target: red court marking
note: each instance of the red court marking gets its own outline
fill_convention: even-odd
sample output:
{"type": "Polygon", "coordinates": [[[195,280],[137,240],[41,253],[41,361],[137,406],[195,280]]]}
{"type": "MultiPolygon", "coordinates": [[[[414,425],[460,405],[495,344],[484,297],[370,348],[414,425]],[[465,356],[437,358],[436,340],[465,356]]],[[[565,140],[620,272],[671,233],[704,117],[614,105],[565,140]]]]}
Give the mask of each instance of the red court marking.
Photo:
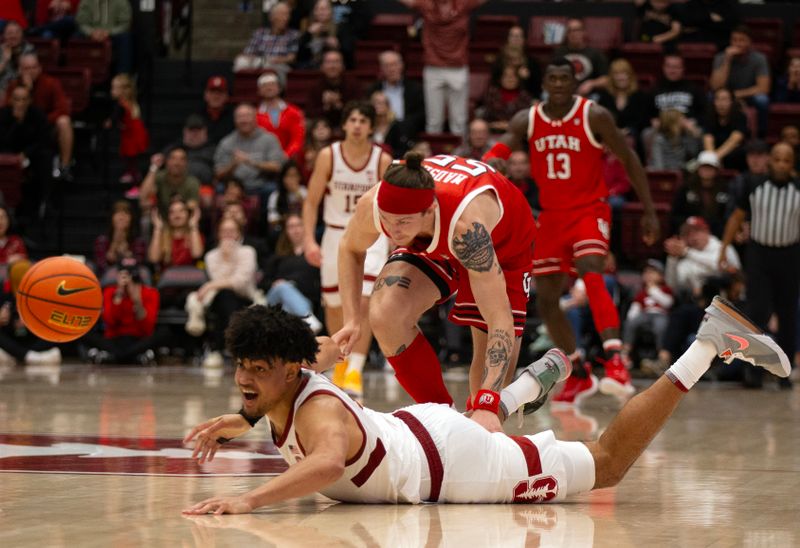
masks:
{"type": "Polygon", "coordinates": [[[119,437],[72,435],[15,434],[0,433],[0,472],[53,473],[167,476],[229,476],[276,475],[286,470],[287,465],[277,452],[272,442],[234,441],[228,443],[218,451],[213,462],[200,465],[192,459],[179,438],[130,437],[119,437]],[[255,453],[252,458],[224,458],[225,452],[255,453]],[[40,448],[46,455],[19,455],[20,452],[35,452],[40,448]],[[89,456],[97,452],[112,453],[107,456],[89,456]]]}

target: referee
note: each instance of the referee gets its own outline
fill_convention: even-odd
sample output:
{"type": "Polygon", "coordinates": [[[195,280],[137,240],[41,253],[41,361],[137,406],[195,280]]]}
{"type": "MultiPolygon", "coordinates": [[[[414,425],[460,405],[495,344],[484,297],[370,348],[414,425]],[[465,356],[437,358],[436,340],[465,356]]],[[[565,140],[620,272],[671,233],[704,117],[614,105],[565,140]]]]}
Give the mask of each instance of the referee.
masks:
{"type": "MultiPolygon", "coordinates": [[[[798,300],[800,296],[800,181],[793,175],[795,163],[793,147],[781,141],[772,148],[769,161],[769,174],[750,178],[743,187],[734,211],[726,223],[719,261],[722,270],[728,270],[724,254],[744,221],[749,218],[751,223],[750,238],[746,254],[745,271],[747,282],[746,308],[750,317],[765,331],[771,313],[776,313],[779,325],[776,340],[780,347],[791,357],[795,355],[798,300]]],[[[759,388],[762,383],[760,374],[745,377],[745,386],[759,388]]],[[[780,387],[791,388],[791,382],[787,379],[780,379],[780,387]]]]}

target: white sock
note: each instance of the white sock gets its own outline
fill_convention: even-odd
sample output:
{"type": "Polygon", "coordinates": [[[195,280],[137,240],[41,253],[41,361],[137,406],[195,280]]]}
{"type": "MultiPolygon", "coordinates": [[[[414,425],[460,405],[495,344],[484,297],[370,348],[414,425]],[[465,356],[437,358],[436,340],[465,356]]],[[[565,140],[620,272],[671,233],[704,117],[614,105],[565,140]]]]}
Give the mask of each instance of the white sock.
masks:
{"type": "Polygon", "coordinates": [[[354,370],[360,373],[362,372],[366,361],[366,354],[352,352],[348,357],[348,370],[354,370]]]}
{"type": "Polygon", "coordinates": [[[717,354],[716,348],[713,343],[707,341],[695,340],[687,350],[665,373],[670,380],[679,388],[684,391],[688,391],[701,377],[709,368],[713,359],[717,354]]]}
{"type": "Polygon", "coordinates": [[[518,408],[527,403],[536,399],[541,393],[541,386],[538,381],[531,375],[524,372],[521,376],[501,391],[501,402],[505,407],[509,415],[513,414],[518,408]]]}

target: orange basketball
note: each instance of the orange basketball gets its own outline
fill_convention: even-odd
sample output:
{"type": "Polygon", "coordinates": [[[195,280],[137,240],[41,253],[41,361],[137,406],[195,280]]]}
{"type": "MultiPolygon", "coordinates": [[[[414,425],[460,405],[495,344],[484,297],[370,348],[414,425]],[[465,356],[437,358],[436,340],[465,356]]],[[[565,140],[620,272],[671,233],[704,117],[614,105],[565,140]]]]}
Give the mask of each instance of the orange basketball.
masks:
{"type": "Polygon", "coordinates": [[[25,275],[19,285],[16,297],[19,314],[26,327],[37,336],[50,342],[67,342],[79,338],[92,328],[100,316],[102,307],[102,290],[96,277],[88,267],[76,259],[60,256],[45,259],[34,264],[25,275]]]}

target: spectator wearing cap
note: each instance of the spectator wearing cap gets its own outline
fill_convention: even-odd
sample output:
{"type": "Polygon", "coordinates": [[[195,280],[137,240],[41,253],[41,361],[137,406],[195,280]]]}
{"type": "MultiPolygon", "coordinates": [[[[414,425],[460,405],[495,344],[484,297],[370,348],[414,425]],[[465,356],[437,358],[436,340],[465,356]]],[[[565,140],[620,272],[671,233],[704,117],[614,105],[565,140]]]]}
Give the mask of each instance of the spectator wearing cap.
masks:
{"type": "Polygon", "coordinates": [[[681,226],[688,217],[695,216],[702,217],[709,225],[713,234],[721,236],[725,221],[728,205],[731,199],[727,191],[727,183],[720,175],[720,161],[712,151],[703,151],[697,158],[697,170],[679,190],[674,197],[671,212],[671,218],[673,230],[681,226]]]}
{"type": "MultiPolygon", "coordinates": [[[[666,264],[665,281],[675,292],[682,292],[692,295],[698,295],[706,281],[711,277],[723,274],[724,270],[720,269],[718,262],[722,248],[722,242],[710,232],[709,224],[701,217],[694,216],[688,218],[681,227],[679,235],[668,238],[664,243],[664,248],[668,256],[666,264]]],[[[728,266],[739,269],[741,264],[735,249],[729,247],[724,250],[728,266]]]]}
{"type": "Polygon", "coordinates": [[[242,181],[247,193],[260,196],[262,208],[266,206],[266,201],[269,194],[276,189],[276,178],[286,160],[285,154],[277,137],[258,126],[256,109],[251,104],[240,104],[235,111],[235,130],[220,141],[215,153],[215,169],[217,178],[223,180],[232,176],[242,181]]]}
{"type": "Polygon", "coordinates": [[[133,44],[131,30],[132,13],[131,6],[128,0],[81,0],[76,16],[76,21],[81,34],[97,42],[111,41],[112,49],[116,62],[116,73],[131,74],[133,66],[133,44]]]}
{"type": "Polygon", "coordinates": [[[731,90],[727,88],[719,88],[713,94],[713,100],[704,126],[703,145],[704,150],[714,152],[727,169],[744,169],[744,162],[742,145],[750,135],[746,117],[742,111],[731,90]]]}
{"type": "Polygon", "coordinates": [[[766,135],[769,104],[769,95],[771,84],[769,64],[765,55],[752,49],[752,41],[749,29],[745,26],[738,26],[731,32],[730,43],[726,49],[715,56],[709,84],[712,90],[727,88],[733,91],[734,98],[739,101],[743,101],[755,108],[758,114],[758,129],[760,138],[766,135]]]}
{"type": "Polygon", "coordinates": [[[197,114],[190,114],[184,124],[181,139],[167,145],[161,155],[165,155],[175,147],[181,147],[186,151],[188,164],[188,173],[198,179],[202,185],[210,184],[214,179],[214,158],[215,146],[209,140],[208,130],[205,119],[197,114]]]}
{"type": "Polygon", "coordinates": [[[269,27],[263,27],[254,31],[250,41],[243,51],[234,61],[234,71],[269,67],[285,76],[290,70],[290,65],[294,64],[297,57],[300,35],[299,31],[288,27],[292,10],[286,2],[277,2],[269,12],[269,27]]]}
{"type": "Polygon", "coordinates": [[[670,311],[674,302],[672,291],[664,281],[664,265],[661,261],[649,259],[643,269],[642,274],[642,288],[636,295],[628,310],[623,330],[623,353],[630,356],[638,335],[645,329],[654,336],[657,350],[662,348],[670,311]]]}
{"type": "MultiPolygon", "coordinates": [[[[772,312],[778,317],[777,342],[788,356],[794,356],[796,344],[797,306],[800,295],[800,182],[794,174],[795,157],[793,148],[785,143],[778,143],[771,149],[768,174],[749,182],[748,186],[737,199],[737,206],[727,222],[718,261],[719,267],[723,269],[734,268],[727,262],[726,253],[745,219],[750,219],[750,238],[746,253],[747,302],[746,306],[748,315],[765,331],[772,312]]],[[[756,387],[761,385],[761,375],[754,375],[745,380],[756,387]]],[[[791,386],[784,381],[781,386],[791,386]]]]}
{"type": "Polygon", "coordinates": [[[487,0],[399,0],[408,7],[420,11],[424,24],[423,41],[424,57],[423,80],[426,114],[426,132],[431,133],[439,133],[443,132],[446,111],[450,133],[463,136],[467,133],[469,86],[468,48],[470,36],[469,29],[470,14],[487,0]]]}
{"type": "Polygon", "coordinates": [[[341,123],[342,109],[347,102],[362,97],[360,85],[345,74],[345,67],[342,53],[336,50],[328,50],[323,53],[322,62],[320,67],[321,77],[317,85],[309,90],[306,106],[306,115],[312,118],[324,117],[332,128],[340,128],[341,123]]]}
{"type": "Polygon", "coordinates": [[[30,90],[32,98],[32,104],[46,115],[48,123],[54,128],[59,150],[59,167],[55,175],[66,180],[71,180],[71,167],[73,152],[74,135],[70,113],[70,102],[57,78],[44,74],[37,55],[33,53],[25,53],[19,57],[19,76],[8,85],[7,98],[17,86],[24,86],[30,90]]]}
{"type": "Polygon", "coordinates": [[[169,337],[168,332],[156,331],[156,325],[160,304],[160,296],[157,289],[143,283],[140,273],[140,264],[134,258],[127,258],[120,261],[117,267],[116,283],[104,288],[103,308],[102,312],[103,324],[102,336],[95,331],[86,334],[80,343],[90,347],[87,353],[88,357],[93,363],[99,363],[155,365],[154,349],[163,344],[169,337]]]}
{"type": "Polygon", "coordinates": [[[258,106],[257,113],[257,122],[260,127],[277,137],[286,156],[298,162],[302,161],[305,142],[305,116],[302,110],[295,105],[287,102],[281,97],[283,83],[279,74],[273,71],[266,71],[258,79],[258,92],[262,100],[258,106]]]}
{"type": "Polygon", "coordinates": [[[425,108],[423,88],[419,82],[407,79],[404,72],[405,68],[403,59],[399,52],[388,50],[381,53],[379,57],[380,72],[379,79],[368,88],[368,95],[372,96],[375,91],[382,91],[386,97],[397,122],[401,140],[409,143],[414,141],[417,135],[425,129],[425,108]]]}
{"type": "Polygon", "coordinates": [[[179,146],[173,148],[162,157],[157,155],[152,158],[149,170],[141,185],[139,197],[141,209],[144,215],[148,215],[153,205],[157,207],[162,218],[166,218],[170,205],[175,197],[178,196],[185,201],[190,209],[198,206],[199,202],[200,181],[188,172],[188,157],[186,149],[179,146]]]}
{"type": "Polygon", "coordinates": [[[787,64],[786,74],[779,77],[776,82],[773,97],[774,102],[781,103],[800,103],[800,57],[795,56],[790,59],[787,64]]]}
{"type": "Polygon", "coordinates": [[[204,93],[204,104],[195,112],[205,120],[207,129],[209,142],[215,146],[226,136],[234,130],[233,111],[233,106],[228,103],[229,96],[227,80],[222,76],[212,76],[207,81],[204,93]]]}

